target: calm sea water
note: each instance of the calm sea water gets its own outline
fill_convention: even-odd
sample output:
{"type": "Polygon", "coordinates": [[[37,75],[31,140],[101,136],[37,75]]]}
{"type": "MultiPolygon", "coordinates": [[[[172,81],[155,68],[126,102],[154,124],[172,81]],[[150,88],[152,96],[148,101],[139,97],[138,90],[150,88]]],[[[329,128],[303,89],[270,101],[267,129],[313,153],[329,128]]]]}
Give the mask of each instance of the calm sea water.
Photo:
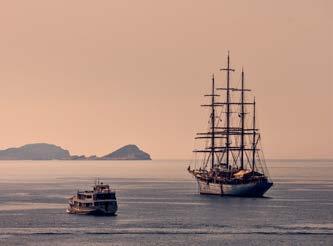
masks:
{"type": "Polygon", "coordinates": [[[277,161],[268,161],[270,173],[275,185],[267,194],[267,198],[236,198],[201,196],[197,193],[196,182],[186,173],[187,161],[32,161],[0,161],[0,245],[168,245],[326,245],[333,245],[333,161],[277,161]],[[77,189],[89,189],[97,177],[112,185],[117,191],[119,206],[118,217],[99,217],[70,215],[65,213],[67,203],[66,198],[75,193],[77,189]]]}

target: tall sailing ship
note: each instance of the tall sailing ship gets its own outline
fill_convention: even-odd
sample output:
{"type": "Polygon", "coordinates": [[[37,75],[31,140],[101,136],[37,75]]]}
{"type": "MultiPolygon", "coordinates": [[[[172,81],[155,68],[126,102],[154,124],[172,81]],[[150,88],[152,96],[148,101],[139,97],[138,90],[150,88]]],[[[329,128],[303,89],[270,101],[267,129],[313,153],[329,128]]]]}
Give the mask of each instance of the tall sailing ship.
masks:
{"type": "Polygon", "coordinates": [[[211,110],[208,128],[206,132],[198,133],[196,139],[206,140],[204,148],[194,150],[196,157],[188,168],[189,173],[193,175],[197,181],[200,194],[204,194],[253,197],[260,197],[264,195],[266,191],[270,189],[273,184],[269,177],[260,143],[261,138],[259,130],[256,125],[256,100],[247,101],[246,93],[250,91],[244,87],[245,79],[243,68],[241,74],[241,79],[240,88],[231,86],[231,73],[236,71],[230,67],[230,57],[228,52],[227,63],[227,67],[220,70],[226,72],[226,86],[222,88],[216,88],[214,75],[213,74],[211,93],[205,96],[211,98],[210,103],[200,106],[207,107],[211,110]],[[221,91],[221,95],[217,93],[221,91]]]}

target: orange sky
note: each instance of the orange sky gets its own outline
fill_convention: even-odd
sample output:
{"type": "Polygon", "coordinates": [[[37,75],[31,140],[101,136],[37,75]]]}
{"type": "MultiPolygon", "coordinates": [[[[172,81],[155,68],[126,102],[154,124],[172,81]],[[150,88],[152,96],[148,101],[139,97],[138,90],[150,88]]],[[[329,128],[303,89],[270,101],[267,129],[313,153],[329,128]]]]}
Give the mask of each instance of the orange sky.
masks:
{"type": "Polygon", "coordinates": [[[225,76],[217,70],[224,65],[227,50],[231,50],[231,59],[237,71],[233,78],[237,85],[241,66],[245,67],[248,86],[252,88],[257,98],[259,123],[263,136],[263,144],[266,157],[277,158],[333,158],[333,96],[333,47],[332,32],[333,28],[332,1],[305,0],[293,1],[156,1],[126,1],[40,0],[20,1],[12,0],[1,3],[0,14],[1,37],[0,42],[0,149],[35,142],[54,143],[70,150],[72,154],[105,154],[116,148],[129,143],[136,144],[156,158],[190,158],[195,132],[204,129],[208,119],[208,112],[198,106],[206,100],[201,95],[209,91],[211,73],[216,73],[217,83],[222,84],[225,76]]]}

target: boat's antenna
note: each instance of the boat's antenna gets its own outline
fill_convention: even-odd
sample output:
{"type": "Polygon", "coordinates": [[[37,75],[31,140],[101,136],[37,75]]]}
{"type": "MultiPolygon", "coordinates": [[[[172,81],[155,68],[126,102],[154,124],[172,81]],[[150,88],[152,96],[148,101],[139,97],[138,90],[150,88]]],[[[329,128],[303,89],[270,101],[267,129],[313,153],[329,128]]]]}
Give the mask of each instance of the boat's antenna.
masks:
{"type": "Polygon", "coordinates": [[[223,68],[219,70],[222,71],[227,71],[227,84],[226,93],[227,99],[226,97],[227,110],[226,115],[227,113],[227,118],[226,135],[226,164],[229,169],[229,155],[230,139],[230,135],[229,137],[230,131],[230,71],[234,72],[235,70],[230,68],[230,54],[228,50],[227,63],[227,68],[223,68]]]}

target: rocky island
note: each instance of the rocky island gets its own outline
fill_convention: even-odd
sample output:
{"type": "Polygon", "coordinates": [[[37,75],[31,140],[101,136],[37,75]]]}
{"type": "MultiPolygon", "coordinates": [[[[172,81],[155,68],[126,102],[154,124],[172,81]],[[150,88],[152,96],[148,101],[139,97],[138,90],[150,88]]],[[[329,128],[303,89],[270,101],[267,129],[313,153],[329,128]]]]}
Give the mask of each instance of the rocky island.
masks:
{"type": "Polygon", "coordinates": [[[101,157],[95,155],[87,157],[83,155],[70,155],[70,152],[58,146],[52,144],[42,143],[38,143],[34,144],[28,144],[20,147],[14,148],[9,148],[4,150],[0,150],[0,160],[152,160],[149,154],[139,149],[136,145],[131,144],[123,147],[111,153],[101,157]]]}
{"type": "Polygon", "coordinates": [[[105,160],[151,160],[150,155],[145,152],[141,150],[135,145],[127,145],[111,153],[100,158],[100,159],[105,160]]]}
{"type": "Polygon", "coordinates": [[[71,158],[70,154],[68,150],[62,149],[61,147],[51,144],[37,143],[35,144],[28,144],[20,147],[14,148],[9,148],[5,150],[0,150],[0,159],[3,160],[51,160],[55,159],[60,160],[66,160],[71,158]]]}

